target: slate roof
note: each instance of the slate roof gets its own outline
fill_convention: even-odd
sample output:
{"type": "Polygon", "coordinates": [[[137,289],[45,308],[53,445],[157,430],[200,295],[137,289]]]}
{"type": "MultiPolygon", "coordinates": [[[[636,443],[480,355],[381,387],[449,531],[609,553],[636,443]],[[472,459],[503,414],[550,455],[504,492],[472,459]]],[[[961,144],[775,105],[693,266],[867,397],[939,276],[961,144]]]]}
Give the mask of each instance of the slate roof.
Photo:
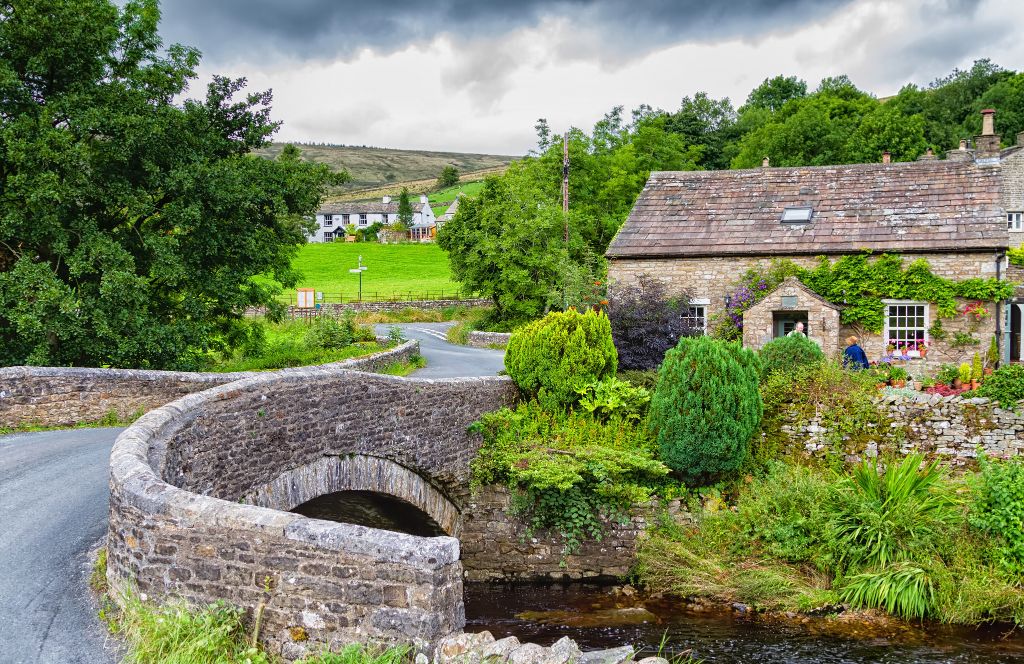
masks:
{"type": "MultiPolygon", "coordinates": [[[[329,214],[398,214],[398,200],[393,200],[386,204],[381,201],[369,202],[344,202],[324,204],[318,211],[318,215],[329,214]]],[[[430,204],[417,201],[410,201],[413,212],[419,212],[430,204]]]]}
{"type": "Polygon", "coordinates": [[[909,252],[1002,250],[1008,246],[1008,233],[1000,205],[999,168],[979,167],[972,162],[936,160],[905,163],[653,173],[626,221],[606,252],[609,258],[642,257],[730,256],[853,253],[865,250],[909,252]],[[811,223],[780,223],[784,207],[812,206],[811,223]]]}

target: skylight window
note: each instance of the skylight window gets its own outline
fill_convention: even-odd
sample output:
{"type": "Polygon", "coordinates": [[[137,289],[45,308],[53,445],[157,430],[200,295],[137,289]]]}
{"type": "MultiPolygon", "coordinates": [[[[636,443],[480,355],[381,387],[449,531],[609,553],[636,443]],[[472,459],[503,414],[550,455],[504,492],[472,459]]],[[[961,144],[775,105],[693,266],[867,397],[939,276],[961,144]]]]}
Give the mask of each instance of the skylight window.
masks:
{"type": "Polygon", "coordinates": [[[811,219],[813,209],[811,207],[787,207],[782,211],[781,221],[784,223],[808,223],[811,219]]]}

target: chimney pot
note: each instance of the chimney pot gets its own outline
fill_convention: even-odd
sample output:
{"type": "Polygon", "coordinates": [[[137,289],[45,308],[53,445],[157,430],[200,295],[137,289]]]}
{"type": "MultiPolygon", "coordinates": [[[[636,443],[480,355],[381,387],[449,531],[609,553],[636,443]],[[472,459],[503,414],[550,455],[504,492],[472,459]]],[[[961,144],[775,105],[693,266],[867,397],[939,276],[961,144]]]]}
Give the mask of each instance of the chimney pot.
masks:
{"type": "Polygon", "coordinates": [[[765,156],[762,161],[762,167],[764,168],[768,168],[770,164],[770,160],[768,156],[765,156]]]}
{"type": "Polygon", "coordinates": [[[391,197],[386,195],[384,195],[382,200],[384,204],[387,204],[391,202],[391,197]]]}
{"type": "Polygon", "coordinates": [[[967,149],[967,143],[968,143],[966,139],[960,139],[959,144],[959,150],[962,151],[966,151],[967,149]]]}
{"type": "Polygon", "coordinates": [[[982,129],[982,136],[990,136],[995,134],[994,127],[994,121],[995,109],[986,109],[981,111],[983,124],[982,129]]]}
{"type": "Polygon", "coordinates": [[[891,163],[891,153],[888,151],[884,151],[882,155],[882,162],[883,164],[887,164],[891,163]]]}

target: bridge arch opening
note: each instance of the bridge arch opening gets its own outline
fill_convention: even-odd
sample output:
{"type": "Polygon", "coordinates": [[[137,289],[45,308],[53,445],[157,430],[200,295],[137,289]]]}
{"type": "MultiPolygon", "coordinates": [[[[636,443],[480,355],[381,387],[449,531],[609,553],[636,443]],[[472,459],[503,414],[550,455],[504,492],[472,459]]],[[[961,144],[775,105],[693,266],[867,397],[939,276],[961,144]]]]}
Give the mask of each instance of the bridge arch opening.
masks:
{"type": "Polygon", "coordinates": [[[267,484],[254,488],[241,498],[241,502],[322,519],[352,523],[424,536],[448,535],[458,537],[461,526],[459,511],[448,498],[423,477],[399,464],[385,458],[357,455],[328,456],[309,464],[286,471],[267,484]],[[375,525],[373,521],[391,523],[394,527],[375,525]]]}
{"type": "Polygon", "coordinates": [[[290,511],[312,518],[347,523],[397,532],[423,537],[435,537],[447,535],[445,531],[431,516],[408,501],[388,494],[374,491],[346,490],[323,495],[301,504],[290,511]]]}

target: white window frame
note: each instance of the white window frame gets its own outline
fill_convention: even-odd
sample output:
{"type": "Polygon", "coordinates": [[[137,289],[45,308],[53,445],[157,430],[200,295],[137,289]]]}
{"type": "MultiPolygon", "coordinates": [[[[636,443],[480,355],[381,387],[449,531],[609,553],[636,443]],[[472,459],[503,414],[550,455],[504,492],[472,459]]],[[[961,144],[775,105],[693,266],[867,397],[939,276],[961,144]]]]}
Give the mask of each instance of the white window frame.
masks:
{"type": "MultiPolygon", "coordinates": [[[[906,332],[921,329],[921,334],[920,339],[927,344],[931,344],[927,331],[930,325],[930,306],[928,302],[912,300],[882,300],[885,307],[884,316],[884,337],[883,341],[888,345],[890,339],[901,340],[901,336],[894,336],[894,332],[897,333],[901,331],[906,332]],[[893,316],[890,308],[901,306],[918,306],[923,307],[923,324],[920,328],[916,326],[912,327],[904,326],[893,329],[890,324],[890,321],[893,316]]],[[[909,337],[904,333],[902,340],[906,341],[909,337]]],[[[903,318],[909,317],[904,312],[903,318]]]]}
{"type": "Polygon", "coordinates": [[[695,329],[700,329],[702,334],[707,334],[708,318],[708,308],[710,304],[710,300],[706,298],[691,299],[688,303],[688,313],[682,317],[686,320],[699,321],[702,323],[695,329]],[[700,309],[701,312],[698,316],[693,313],[695,309],[700,309]]]}
{"type": "Polygon", "coordinates": [[[1010,232],[1019,232],[1024,231],[1024,212],[1020,211],[1007,211],[1007,227],[1010,232]]]}
{"type": "Polygon", "coordinates": [[[333,214],[325,214],[323,218],[323,225],[326,227],[333,226],[333,214]]]}
{"type": "Polygon", "coordinates": [[[334,240],[334,232],[332,231],[325,231],[323,234],[323,241],[326,242],[333,242],[334,240]]]}
{"type": "Polygon", "coordinates": [[[350,215],[348,214],[343,214],[341,215],[342,219],[341,220],[343,225],[347,226],[350,222],[350,215]]]}
{"type": "Polygon", "coordinates": [[[362,226],[366,226],[367,224],[367,215],[364,213],[360,214],[359,215],[359,225],[362,226]]]}

